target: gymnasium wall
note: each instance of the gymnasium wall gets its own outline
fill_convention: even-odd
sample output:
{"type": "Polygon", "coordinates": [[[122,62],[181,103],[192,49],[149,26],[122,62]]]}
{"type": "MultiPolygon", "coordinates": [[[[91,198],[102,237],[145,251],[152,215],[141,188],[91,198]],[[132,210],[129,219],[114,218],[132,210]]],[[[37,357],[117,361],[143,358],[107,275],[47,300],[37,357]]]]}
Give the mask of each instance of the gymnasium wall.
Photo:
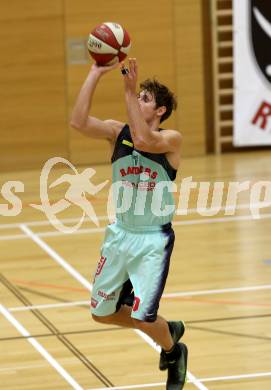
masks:
{"type": "MultiPolygon", "coordinates": [[[[9,2],[0,2],[0,48],[1,52],[0,71],[1,92],[0,97],[1,113],[0,136],[0,171],[33,168],[40,168],[49,157],[62,156],[77,164],[105,163],[109,161],[109,149],[106,142],[86,138],[74,130],[69,128],[69,116],[76,97],[90,67],[90,63],[84,51],[84,40],[93,27],[103,21],[116,21],[124,25],[131,35],[133,45],[130,55],[137,58],[139,63],[140,80],[154,76],[169,86],[178,95],[179,109],[163,126],[180,130],[184,138],[182,156],[203,155],[206,149],[203,53],[202,20],[202,0],[140,0],[128,3],[123,0],[116,0],[95,3],[89,0],[13,0],[9,2]]],[[[126,117],[121,75],[116,71],[108,74],[101,80],[95,95],[92,114],[102,119],[110,118],[125,121],[126,117]]]]}

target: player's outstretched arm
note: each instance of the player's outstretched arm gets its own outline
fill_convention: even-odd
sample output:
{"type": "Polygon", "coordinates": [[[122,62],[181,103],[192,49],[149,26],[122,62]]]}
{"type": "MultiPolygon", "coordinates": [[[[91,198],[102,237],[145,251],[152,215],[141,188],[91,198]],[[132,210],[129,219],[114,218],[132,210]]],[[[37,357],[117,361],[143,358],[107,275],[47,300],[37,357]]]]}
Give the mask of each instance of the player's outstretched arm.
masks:
{"type": "Polygon", "coordinates": [[[103,138],[113,142],[116,138],[124,123],[112,120],[107,120],[103,121],[99,119],[89,115],[91,108],[92,99],[97,85],[101,77],[106,73],[118,67],[118,63],[111,66],[98,66],[94,63],[79,93],[71,115],[70,125],[84,134],[93,138],[103,138]]]}

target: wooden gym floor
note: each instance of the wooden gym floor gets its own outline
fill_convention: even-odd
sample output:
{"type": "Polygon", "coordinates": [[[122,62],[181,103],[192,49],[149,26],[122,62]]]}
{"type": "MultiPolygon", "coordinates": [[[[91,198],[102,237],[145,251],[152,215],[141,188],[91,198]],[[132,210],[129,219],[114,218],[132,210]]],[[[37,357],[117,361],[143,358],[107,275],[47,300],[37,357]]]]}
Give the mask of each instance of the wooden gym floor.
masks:
{"type": "MultiPolygon", "coordinates": [[[[137,332],[110,326],[103,326],[92,321],[89,312],[89,301],[92,277],[99,257],[99,250],[106,222],[106,190],[90,199],[100,220],[98,229],[91,221],[85,221],[80,230],[72,234],[63,234],[50,225],[42,212],[29,206],[33,203],[39,204],[39,171],[5,173],[0,175],[0,189],[6,181],[19,180],[24,183],[24,192],[17,194],[22,202],[22,212],[14,217],[1,217],[0,234],[0,290],[1,294],[0,337],[0,387],[6,390],[77,389],[164,389],[165,373],[159,371],[157,346],[137,332]]],[[[193,189],[189,203],[189,214],[175,217],[176,244],[172,258],[170,273],[160,307],[160,314],[171,320],[184,319],[187,325],[184,341],[189,346],[189,374],[186,389],[237,390],[267,390],[271,388],[271,252],[270,234],[271,228],[271,207],[262,208],[260,219],[252,219],[249,190],[239,194],[237,210],[231,215],[225,215],[225,209],[213,216],[203,216],[196,211],[198,192],[193,189]]],[[[194,181],[222,181],[226,183],[225,190],[229,181],[250,181],[251,185],[261,180],[271,181],[270,151],[188,159],[183,161],[177,183],[184,177],[192,176],[194,181]]],[[[82,213],[77,205],[72,205],[58,216],[69,225],[79,219],[82,213]]],[[[93,182],[100,183],[110,177],[110,166],[97,166],[93,182]]],[[[63,198],[68,187],[61,185],[51,190],[50,198],[51,204],[63,198]]],[[[68,170],[62,167],[53,171],[50,181],[68,170]]],[[[7,203],[2,195],[0,203],[7,203]]],[[[86,167],[80,167],[79,173],[86,167]]]]}

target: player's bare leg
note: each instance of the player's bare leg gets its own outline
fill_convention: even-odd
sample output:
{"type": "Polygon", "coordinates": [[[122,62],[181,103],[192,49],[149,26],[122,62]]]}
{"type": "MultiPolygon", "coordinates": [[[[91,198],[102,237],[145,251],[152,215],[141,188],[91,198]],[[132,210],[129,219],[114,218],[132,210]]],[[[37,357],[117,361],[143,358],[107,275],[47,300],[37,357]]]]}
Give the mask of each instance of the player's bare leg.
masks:
{"type": "Polygon", "coordinates": [[[168,324],[166,320],[158,315],[156,321],[152,322],[147,322],[134,319],[131,316],[132,308],[126,305],[122,305],[119,310],[119,311],[109,316],[97,316],[93,315],[93,319],[98,322],[126,327],[131,328],[138,329],[145,333],[149,336],[159,345],[166,351],[170,350],[174,345],[169,329],[168,324]]]}

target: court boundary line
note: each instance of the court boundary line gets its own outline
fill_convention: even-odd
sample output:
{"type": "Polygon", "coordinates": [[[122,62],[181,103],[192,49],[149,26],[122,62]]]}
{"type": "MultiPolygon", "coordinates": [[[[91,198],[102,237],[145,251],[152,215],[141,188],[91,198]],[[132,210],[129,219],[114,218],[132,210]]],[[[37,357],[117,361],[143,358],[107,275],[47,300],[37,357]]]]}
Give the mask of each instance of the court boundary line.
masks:
{"type": "Polygon", "coordinates": [[[33,241],[41,248],[54,260],[62,267],[82,285],[87,289],[91,291],[92,287],[92,284],[87,281],[78,271],[67,262],[55,251],[35,234],[28,227],[21,223],[20,227],[21,229],[27,236],[29,238],[33,241]]]}
{"type": "MultiPolygon", "coordinates": [[[[271,212],[266,214],[262,214],[260,218],[255,218],[251,215],[241,216],[217,217],[208,218],[194,219],[186,221],[174,221],[172,224],[173,227],[178,226],[192,225],[209,224],[240,221],[260,221],[266,219],[271,219],[271,212]]],[[[103,232],[105,231],[106,227],[99,228],[83,228],[78,230],[71,233],[63,232],[59,231],[34,233],[38,237],[51,237],[68,235],[87,234],[93,234],[103,232]]],[[[16,234],[14,235],[9,235],[1,236],[0,241],[4,241],[20,239],[26,239],[27,237],[21,234],[16,234]]],[[[22,226],[28,226],[28,223],[21,223],[16,227],[20,228],[22,226]]]]}
{"type": "MultiPolygon", "coordinates": [[[[36,235],[32,230],[23,224],[20,225],[21,230],[33,241],[39,246],[51,257],[60,265],[74,277],[80,283],[84,286],[91,292],[92,290],[92,284],[90,283],[76,270],[55,251],[46,243],[38,237],[36,235]]],[[[134,329],[132,330],[136,333],[153,348],[157,351],[158,347],[160,353],[161,348],[157,346],[151,338],[139,330],[134,329]]],[[[208,390],[206,386],[205,386],[191,373],[187,370],[187,375],[191,382],[193,384],[200,390],[208,390]]]]}
{"type": "MultiPolygon", "coordinates": [[[[55,336],[59,342],[63,344],[93,375],[104,385],[113,387],[115,385],[93,364],[66,336],[63,332],[60,332],[58,328],[42,313],[38,310],[32,310],[32,314],[45,326],[50,333],[49,337],[50,336],[55,336]]],[[[17,287],[12,284],[3,274],[0,274],[0,282],[18,299],[25,305],[32,305],[31,301],[22,294],[17,287]]],[[[35,338],[39,337],[39,335],[34,335],[35,338]]]]}
{"type": "MultiPolygon", "coordinates": [[[[162,299],[179,297],[208,295],[212,295],[237,292],[259,291],[267,289],[271,289],[271,285],[261,285],[257,286],[237,287],[230,288],[209,290],[201,290],[197,291],[185,292],[167,293],[162,295],[162,299]]],[[[87,306],[90,305],[90,300],[88,301],[76,301],[59,303],[51,304],[44,304],[29,306],[21,306],[8,308],[8,310],[12,312],[21,311],[25,311],[33,309],[46,309],[66,307],[85,305],[87,306]]]]}
{"type": "MultiPolygon", "coordinates": [[[[229,381],[232,380],[243,380],[243,379],[267,377],[271,376],[271,372],[267,372],[265,373],[245,374],[228,376],[214,377],[201,378],[198,380],[204,383],[209,382],[229,381]]],[[[104,388],[86,389],[89,390],[121,390],[138,389],[152,387],[164,386],[166,382],[159,382],[161,383],[143,384],[133,385],[121,386],[108,388],[104,388]]],[[[191,383],[189,379],[186,383],[191,383]]]]}
{"type": "Polygon", "coordinates": [[[90,306],[90,300],[88,301],[77,301],[64,303],[49,304],[45,304],[29,306],[12,307],[7,309],[11,312],[16,312],[32,310],[39,309],[46,309],[57,308],[68,307],[79,306],[83,305],[86,306],[90,306]]]}
{"type": "Polygon", "coordinates": [[[47,361],[72,387],[73,389],[80,390],[84,390],[75,380],[50,354],[26,329],[15,317],[10,314],[7,308],[0,304],[0,311],[5,318],[17,329],[17,331],[27,338],[26,339],[47,361]]]}
{"type": "Polygon", "coordinates": [[[164,298],[173,298],[177,297],[194,296],[206,295],[219,294],[229,293],[238,292],[259,291],[260,290],[271,289],[271,284],[266,285],[251,286],[245,287],[236,287],[221,289],[206,290],[202,290],[187,292],[168,293],[163,295],[164,298]]]}
{"type": "Polygon", "coordinates": [[[0,368],[0,374],[1,376],[1,372],[12,371],[27,369],[46,367],[47,367],[47,364],[45,363],[41,364],[36,364],[25,366],[12,366],[8,367],[0,368]]]}
{"type": "MultiPolygon", "coordinates": [[[[204,383],[211,382],[233,380],[241,380],[251,378],[251,379],[256,378],[267,377],[271,376],[271,372],[263,372],[259,373],[245,374],[227,376],[213,377],[201,378],[197,380],[204,383]]],[[[13,326],[28,340],[36,340],[9,312],[9,309],[5,308],[1,303],[0,305],[0,311],[13,326]],[[23,333],[20,331],[24,329],[23,333]],[[20,329],[17,328],[18,325],[20,329]]],[[[165,382],[159,382],[161,383],[142,384],[122,386],[101,388],[91,389],[86,390],[121,390],[136,389],[152,387],[156,387],[165,385],[165,382]]],[[[5,367],[4,369],[0,369],[0,372],[5,371],[10,371],[37,368],[44,367],[44,368],[48,366],[41,364],[39,365],[34,365],[13,367],[5,367]]],[[[50,355],[45,349],[41,344],[42,349],[43,349],[50,355]]],[[[187,383],[192,383],[189,378],[187,383]]],[[[84,390],[82,389],[84,388],[78,387],[76,388],[84,390]]],[[[33,345],[31,341],[29,342],[33,345]]],[[[51,359],[55,360],[54,358],[51,359]]]]}

